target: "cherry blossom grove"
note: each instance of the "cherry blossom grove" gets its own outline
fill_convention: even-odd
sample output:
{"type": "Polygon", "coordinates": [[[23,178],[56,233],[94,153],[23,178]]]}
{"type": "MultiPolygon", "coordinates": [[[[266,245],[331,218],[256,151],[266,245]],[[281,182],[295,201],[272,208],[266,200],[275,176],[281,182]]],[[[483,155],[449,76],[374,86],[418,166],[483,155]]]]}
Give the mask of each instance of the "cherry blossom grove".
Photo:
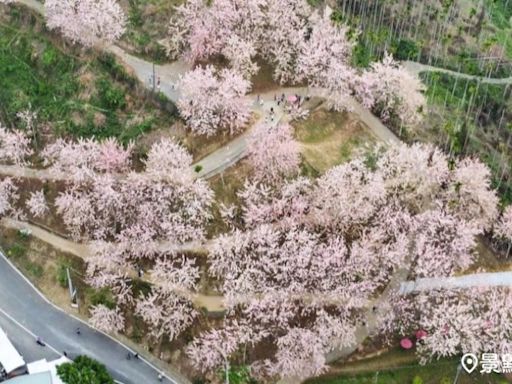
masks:
{"type": "Polygon", "coordinates": [[[472,353],[477,354],[490,351],[497,353],[511,353],[512,349],[511,339],[512,335],[512,313],[510,305],[512,301],[512,291],[507,287],[474,288],[438,290],[426,293],[412,294],[406,297],[394,297],[381,321],[381,330],[388,334],[409,335],[420,329],[426,330],[427,335],[417,346],[418,354],[424,363],[437,358],[454,356],[466,353],[472,353]]]}
{"type": "MultiPolygon", "coordinates": [[[[227,337],[232,341],[232,358],[240,359],[239,350],[249,342],[239,337],[236,325],[250,329],[250,343],[278,349],[274,357],[252,361],[253,374],[263,377],[279,376],[298,379],[318,374],[325,369],[325,355],[330,351],[352,345],[354,332],[371,300],[401,267],[408,266],[411,277],[434,276],[448,276],[466,269],[474,262],[474,249],[477,236],[490,227],[497,214],[497,197],[489,186],[489,173],[473,171],[481,166],[476,159],[463,159],[454,163],[434,147],[422,145],[390,147],[374,165],[368,165],[362,158],[337,166],[315,181],[300,178],[289,181],[277,189],[268,188],[264,184],[248,183],[240,194],[241,207],[234,207],[229,221],[234,230],[215,239],[209,258],[209,273],[222,281],[221,289],[229,309],[224,332],[233,334],[216,340],[220,343],[227,337]]],[[[206,332],[204,341],[200,336],[189,350],[190,356],[202,370],[215,369],[222,358],[212,356],[210,365],[204,363],[202,356],[208,348],[214,355],[221,345],[212,348],[212,334],[206,332]]]]}

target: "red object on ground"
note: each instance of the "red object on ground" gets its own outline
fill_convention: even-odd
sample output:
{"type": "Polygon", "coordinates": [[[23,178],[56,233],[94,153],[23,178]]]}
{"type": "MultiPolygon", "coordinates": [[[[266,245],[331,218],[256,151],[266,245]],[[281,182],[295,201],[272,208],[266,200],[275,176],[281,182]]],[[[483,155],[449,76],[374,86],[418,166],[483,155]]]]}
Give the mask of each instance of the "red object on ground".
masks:
{"type": "Polygon", "coordinates": [[[412,348],[413,346],[413,342],[408,338],[403,338],[400,342],[401,347],[407,350],[412,348]]]}
{"type": "Polygon", "coordinates": [[[290,95],[291,96],[288,96],[287,100],[289,101],[287,102],[293,103],[297,101],[297,97],[294,95],[290,95]]]}
{"type": "Polygon", "coordinates": [[[420,340],[426,337],[429,334],[424,330],[421,329],[417,331],[415,335],[416,337],[416,339],[420,340]]]}

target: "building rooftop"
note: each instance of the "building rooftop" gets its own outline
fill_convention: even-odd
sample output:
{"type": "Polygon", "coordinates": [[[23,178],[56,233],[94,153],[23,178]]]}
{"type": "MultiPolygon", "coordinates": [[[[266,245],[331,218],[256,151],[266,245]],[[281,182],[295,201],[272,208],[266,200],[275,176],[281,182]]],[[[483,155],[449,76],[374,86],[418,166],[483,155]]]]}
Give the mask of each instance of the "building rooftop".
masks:
{"type": "Polygon", "coordinates": [[[52,377],[50,372],[42,372],[37,374],[29,375],[24,375],[13,378],[4,382],[6,384],[52,384],[52,377]]]}
{"type": "Polygon", "coordinates": [[[9,373],[25,365],[25,362],[23,358],[14,347],[3,330],[4,329],[0,328],[0,363],[8,374],[9,373]]]}

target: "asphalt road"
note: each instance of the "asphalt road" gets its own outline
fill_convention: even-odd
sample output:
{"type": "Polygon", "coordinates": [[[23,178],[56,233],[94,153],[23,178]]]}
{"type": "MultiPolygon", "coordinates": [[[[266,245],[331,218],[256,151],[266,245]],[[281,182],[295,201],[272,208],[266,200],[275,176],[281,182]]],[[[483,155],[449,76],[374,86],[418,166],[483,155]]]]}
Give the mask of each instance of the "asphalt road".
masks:
{"type": "MultiPolygon", "coordinates": [[[[27,363],[40,358],[55,358],[65,350],[71,358],[78,355],[87,355],[105,364],[115,379],[125,384],[144,384],[159,383],[158,377],[159,371],[142,359],[126,359],[129,349],[113,339],[102,333],[93,329],[83,322],[58,309],[44,299],[10,263],[0,253],[0,326],[4,329],[15,346],[19,348],[19,352],[24,356],[27,363]],[[48,345],[41,348],[34,342],[37,335],[48,345]],[[74,333],[78,326],[81,330],[81,336],[74,333]]],[[[177,376],[165,378],[162,383],[189,383],[186,379],[177,376]]]]}

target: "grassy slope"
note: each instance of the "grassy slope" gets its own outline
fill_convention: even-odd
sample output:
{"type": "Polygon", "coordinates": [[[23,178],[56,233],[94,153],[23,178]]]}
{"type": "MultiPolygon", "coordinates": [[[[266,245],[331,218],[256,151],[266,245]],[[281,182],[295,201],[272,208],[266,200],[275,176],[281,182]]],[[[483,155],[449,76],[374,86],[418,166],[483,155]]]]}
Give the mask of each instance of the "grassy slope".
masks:
{"type": "Polygon", "coordinates": [[[324,109],[317,109],[306,120],[294,122],[296,139],[300,142],[302,154],[306,163],[319,173],[322,173],[333,166],[347,161],[363,151],[364,147],[372,145],[374,141],[367,128],[353,118],[355,117],[348,113],[329,112],[324,109]]]}
{"type": "Polygon", "coordinates": [[[2,6],[0,14],[0,76],[2,83],[0,90],[0,119],[9,125],[17,125],[16,112],[30,108],[38,113],[40,125],[48,128],[45,133],[55,133],[60,135],[89,136],[103,137],[116,136],[124,141],[128,141],[153,128],[168,127],[173,123],[174,119],[169,113],[163,113],[150,102],[144,101],[136,85],[136,81],[109,57],[69,48],[46,32],[39,19],[18,8],[2,6]]]}

